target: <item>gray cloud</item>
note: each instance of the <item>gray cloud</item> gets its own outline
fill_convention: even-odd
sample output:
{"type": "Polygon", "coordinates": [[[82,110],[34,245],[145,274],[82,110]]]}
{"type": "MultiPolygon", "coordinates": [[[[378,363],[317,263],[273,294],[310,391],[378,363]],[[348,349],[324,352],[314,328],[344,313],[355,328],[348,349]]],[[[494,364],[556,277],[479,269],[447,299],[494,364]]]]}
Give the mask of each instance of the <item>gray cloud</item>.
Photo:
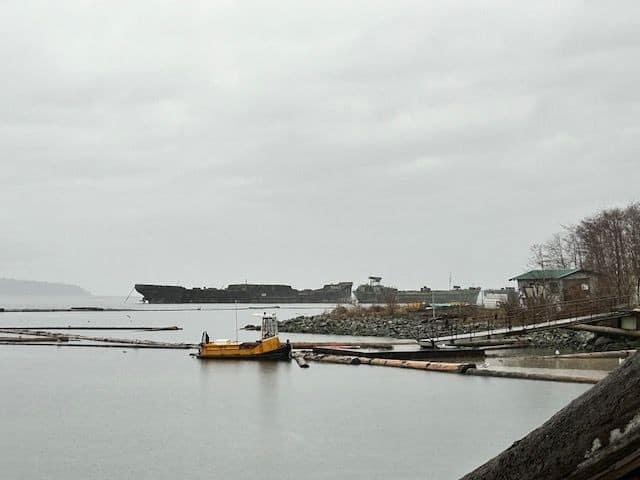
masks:
{"type": "Polygon", "coordinates": [[[0,221],[5,227],[0,244],[0,276],[76,282],[97,293],[126,294],[135,281],[219,285],[234,281],[285,282],[311,287],[326,281],[360,280],[375,272],[399,287],[446,286],[450,270],[456,283],[499,286],[525,266],[529,244],[598,209],[637,200],[638,166],[640,17],[638,3],[562,2],[346,2],[120,2],[98,3],[4,2],[0,30],[0,140],[2,160],[0,221]]]}

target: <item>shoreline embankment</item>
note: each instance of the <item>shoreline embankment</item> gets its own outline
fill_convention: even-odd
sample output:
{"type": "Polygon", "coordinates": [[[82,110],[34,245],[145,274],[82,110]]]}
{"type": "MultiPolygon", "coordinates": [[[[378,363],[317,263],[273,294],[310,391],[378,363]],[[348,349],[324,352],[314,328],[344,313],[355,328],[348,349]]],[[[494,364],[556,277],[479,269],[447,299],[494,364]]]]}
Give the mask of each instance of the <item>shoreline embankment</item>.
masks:
{"type": "MultiPolygon", "coordinates": [[[[465,316],[457,316],[456,310],[434,317],[430,311],[401,307],[390,308],[379,306],[365,308],[359,307],[353,308],[339,307],[329,312],[308,316],[302,315],[279,322],[279,330],[284,333],[316,334],[377,337],[419,340],[426,340],[455,333],[464,333],[486,329],[487,322],[486,317],[480,320],[465,316]]],[[[547,330],[528,333],[521,338],[527,339],[531,347],[558,349],[564,351],[583,352],[629,350],[640,346],[640,339],[609,336],[591,331],[582,331],[578,329],[556,328],[547,330]]]]}

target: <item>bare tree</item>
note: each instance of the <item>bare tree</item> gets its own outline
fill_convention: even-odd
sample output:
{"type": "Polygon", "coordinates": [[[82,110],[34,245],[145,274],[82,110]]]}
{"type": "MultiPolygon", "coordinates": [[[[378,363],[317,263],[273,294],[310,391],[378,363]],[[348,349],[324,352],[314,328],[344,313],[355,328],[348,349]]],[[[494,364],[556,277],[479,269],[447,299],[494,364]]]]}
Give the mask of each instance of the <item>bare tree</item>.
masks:
{"type": "Polygon", "coordinates": [[[563,230],[561,235],[563,247],[567,261],[567,268],[583,268],[584,248],[577,234],[577,227],[573,225],[566,226],[562,225],[563,230]]]}
{"type": "Polygon", "coordinates": [[[575,226],[564,226],[562,231],[546,242],[532,245],[530,262],[540,268],[583,268],[595,271],[600,273],[599,289],[602,294],[614,294],[622,298],[631,295],[640,296],[640,203],[634,203],[623,209],[619,208],[607,209],[582,220],[575,226]]]}
{"type": "Polygon", "coordinates": [[[549,264],[545,261],[546,257],[545,248],[545,244],[536,243],[531,245],[530,248],[529,266],[536,269],[544,269],[546,264],[549,264]]]}
{"type": "Polygon", "coordinates": [[[627,244],[626,248],[629,253],[629,262],[630,274],[634,282],[634,289],[633,293],[637,302],[640,297],[640,203],[635,203],[628,206],[625,211],[626,220],[626,232],[627,244]]]}
{"type": "Polygon", "coordinates": [[[560,268],[564,269],[569,268],[567,256],[565,252],[565,244],[564,239],[561,233],[555,233],[551,239],[545,243],[545,248],[549,261],[549,265],[555,268],[560,268]]]}
{"type": "Polygon", "coordinates": [[[563,226],[563,230],[553,235],[551,239],[543,243],[533,244],[530,248],[531,256],[530,254],[529,263],[533,268],[544,269],[546,268],[557,269],[581,268],[583,262],[582,257],[583,257],[581,244],[577,235],[575,227],[569,226],[563,226]]]}

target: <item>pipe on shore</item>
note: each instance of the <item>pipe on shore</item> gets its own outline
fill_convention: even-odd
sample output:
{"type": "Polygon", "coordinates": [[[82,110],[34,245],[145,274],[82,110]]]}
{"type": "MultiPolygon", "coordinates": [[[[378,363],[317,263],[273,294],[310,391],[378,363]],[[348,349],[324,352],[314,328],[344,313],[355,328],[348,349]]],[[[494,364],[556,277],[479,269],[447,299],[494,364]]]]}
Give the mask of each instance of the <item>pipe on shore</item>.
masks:
{"type": "Polygon", "coordinates": [[[636,330],[629,330],[618,328],[596,325],[586,325],[581,324],[566,327],[564,327],[571,330],[586,331],[594,333],[600,333],[604,335],[613,335],[631,337],[636,338],[640,338],[640,331],[636,330]]]}
{"type": "Polygon", "coordinates": [[[568,375],[543,373],[526,372],[516,371],[508,371],[471,368],[463,372],[468,375],[488,377],[495,377],[521,379],[532,380],[561,382],[572,383],[595,384],[601,380],[600,378],[568,375]]]}
{"type": "Polygon", "coordinates": [[[510,345],[521,346],[529,346],[531,343],[530,339],[516,338],[501,338],[499,339],[469,340],[456,340],[448,343],[449,345],[461,347],[502,347],[510,345]]]}

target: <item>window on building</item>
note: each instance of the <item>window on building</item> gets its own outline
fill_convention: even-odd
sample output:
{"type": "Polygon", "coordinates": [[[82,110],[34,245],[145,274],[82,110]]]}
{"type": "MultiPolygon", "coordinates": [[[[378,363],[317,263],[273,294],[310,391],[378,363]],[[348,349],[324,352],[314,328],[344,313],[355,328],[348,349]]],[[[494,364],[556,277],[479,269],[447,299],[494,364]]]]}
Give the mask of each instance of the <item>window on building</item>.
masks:
{"type": "Polygon", "coordinates": [[[549,287],[549,289],[550,293],[555,294],[559,293],[560,289],[559,284],[558,282],[550,282],[549,287]]]}

